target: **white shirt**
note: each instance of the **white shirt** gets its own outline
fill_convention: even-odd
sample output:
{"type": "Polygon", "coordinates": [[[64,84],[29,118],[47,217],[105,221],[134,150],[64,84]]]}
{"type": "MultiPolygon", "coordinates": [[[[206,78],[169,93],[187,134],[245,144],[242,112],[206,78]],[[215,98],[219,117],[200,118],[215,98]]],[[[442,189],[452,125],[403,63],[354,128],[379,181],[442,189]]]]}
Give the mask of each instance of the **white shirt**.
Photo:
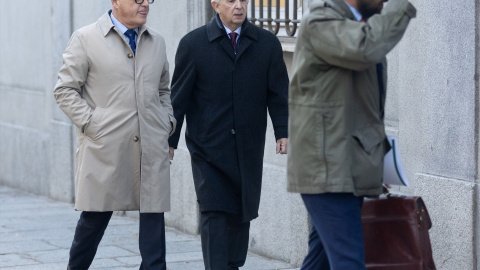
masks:
{"type": "MultiPolygon", "coordinates": [[[[241,26],[235,30],[234,32],[238,33],[237,34],[237,36],[236,41],[238,45],[238,40],[240,36],[241,30],[241,26]]],[[[230,35],[229,35],[232,31],[226,26],[224,24],[224,27],[229,38],[231,39],[230,35]]]]}

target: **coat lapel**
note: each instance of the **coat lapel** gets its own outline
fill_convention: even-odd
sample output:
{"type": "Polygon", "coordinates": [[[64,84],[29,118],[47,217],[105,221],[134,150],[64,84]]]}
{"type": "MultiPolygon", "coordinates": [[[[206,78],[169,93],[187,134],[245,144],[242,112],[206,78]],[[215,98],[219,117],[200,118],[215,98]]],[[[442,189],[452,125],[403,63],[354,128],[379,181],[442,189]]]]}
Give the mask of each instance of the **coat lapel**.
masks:
{"type": "Polygon", "coordinates": [[[254,25],[253,25],[247,20],[246,19],[242,26],[242,30],[240,34],[240,38],[237,47],[237,52],[236,57],[239,58],[254,41],[255,43],[258,39],[258,35],[257,30],[254,25]]]}
{"type": "Polygon", "coordinates": [[[258,36],[257,29],[246,19],[242,26],[242,29],[237,47],[237,53],[235,54],[232,46],[224,28],[217,14],[207,25],[207,33],[209,42],[212,42],[217,39],[221,38],[220,45],[230,57],[234,60],[239,58],[254,41],[258,40],[258,36]]]}
{"type": "Polygon", "coordinates": [[[234,54],[232,45],[230,44],[224,28],[219,19],[217,14],[207,25],[207,31],[208,39],[210,43],[218,39],[222,39],[219,43],[221,44],[220,45],[225,51],[232,59],[233,61],[235,58],[235,54],[234,54]]]}
{"type": "Polygon", "coordinates": [[[235,53],[233,52],[233,48],[231,44],[229,39],[227,38],[222,38],[222,40],[220,42],[221,47],[225,50],[225,51],[232,59],[233,61],[235,58],[235,53]]]}

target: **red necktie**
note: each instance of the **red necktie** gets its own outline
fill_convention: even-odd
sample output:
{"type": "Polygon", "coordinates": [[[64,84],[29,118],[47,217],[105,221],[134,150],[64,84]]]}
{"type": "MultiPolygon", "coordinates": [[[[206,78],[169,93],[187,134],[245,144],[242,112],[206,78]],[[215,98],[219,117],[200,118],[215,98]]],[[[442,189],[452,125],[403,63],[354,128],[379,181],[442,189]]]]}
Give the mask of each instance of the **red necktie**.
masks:
{"type": "Polygon", "coordinates": [[[231,41],[234,51],[236,51],[236,43],[237,35],[239,35],[235,32],[231,32],[230,34],[229,32],[229,35],[231,39],[231,41]]]}

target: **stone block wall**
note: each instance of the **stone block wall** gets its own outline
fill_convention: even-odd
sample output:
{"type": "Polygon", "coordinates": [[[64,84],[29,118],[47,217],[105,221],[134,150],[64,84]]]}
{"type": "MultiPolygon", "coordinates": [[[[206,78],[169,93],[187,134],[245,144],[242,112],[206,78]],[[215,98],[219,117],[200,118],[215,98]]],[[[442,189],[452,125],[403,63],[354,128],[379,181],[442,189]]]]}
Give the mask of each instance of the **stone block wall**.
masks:
{"type": "MultiPolygon", "coordinates": [[[[477,269],[479,248],[479,194],[478,190],[479,160],[479,48],[480,2],[473,0],[456,1],[440,0],[434,2],[412,0],[418,11],[402,41],[388,56],[389,74],[386,113],[387,133],[398,135],[400,150],[410,183],[409,187],[395,187],[394,192],[423,196],[432,217],[431,239],[437,268],[442,270],[477,269]]],[[[74,126],[58,108],[52,94],[64,50],[73,30],[96,21],[111,5],[109,0],[18,1],[4,1],[0,10],[0,32],[2,37],[8,37],[8,42],[0,43],[0,139],[0,184],[22,189],[63,201],[72,202],[74,198],[74,154],[76,148],[74,126]]],[[[250,250],[265,255],[299,265],[307,249],[308,233],[308,216],[298,194],[286,193],[286,156],[275,155],[275,143],[272,128],[268,126],[264,165],[264,178],[259,218],[253,221],[251,228],[250,250]]],[[[208,19],[209,1],[156,1],[151,7],[148,24],[162,33],[166,38],[168,59],[173,73],[175,52],[179,41],[187,32],[204,24],[208,19]]],[[[166,214],[167,224],[193,234],[198,233],[198,208],[192,180],[189,154],[182,140],[172,165],[172,211],[166,214]]],[[[292,52],[290,47],[283,56],[290,70],[292,52]]]]}

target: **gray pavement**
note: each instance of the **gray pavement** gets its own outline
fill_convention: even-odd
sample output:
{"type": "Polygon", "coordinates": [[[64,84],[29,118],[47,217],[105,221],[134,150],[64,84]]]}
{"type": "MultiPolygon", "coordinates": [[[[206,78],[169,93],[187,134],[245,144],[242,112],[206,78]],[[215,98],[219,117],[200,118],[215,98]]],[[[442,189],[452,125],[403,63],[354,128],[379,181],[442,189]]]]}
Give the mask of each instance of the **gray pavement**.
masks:
{"type": "MultiPolygon", "coordinates": [[[[12,269],[43,270],[66,269],[70,245],[72,241],[76,224],[80,213],[73,210],[72,204],[55,201],[48,198],[30,194],[17,189],[0,186],[0,269],[12,269]]],[[[138,220],[130,217],[114,215],[111,220],[100,245],[96,256],[90,269],[138,269],[141,260],[138,248],[138,220]]],[[[166,227],[167,267],[171,270],[204,270],[199,237],[186,234],[172,228],[166,227]]],[[[289,265],[283,262],[272,260],[249,252],[245,266],[241,269],[263,270],[270,269],[294,269],[289,265]]]]}

